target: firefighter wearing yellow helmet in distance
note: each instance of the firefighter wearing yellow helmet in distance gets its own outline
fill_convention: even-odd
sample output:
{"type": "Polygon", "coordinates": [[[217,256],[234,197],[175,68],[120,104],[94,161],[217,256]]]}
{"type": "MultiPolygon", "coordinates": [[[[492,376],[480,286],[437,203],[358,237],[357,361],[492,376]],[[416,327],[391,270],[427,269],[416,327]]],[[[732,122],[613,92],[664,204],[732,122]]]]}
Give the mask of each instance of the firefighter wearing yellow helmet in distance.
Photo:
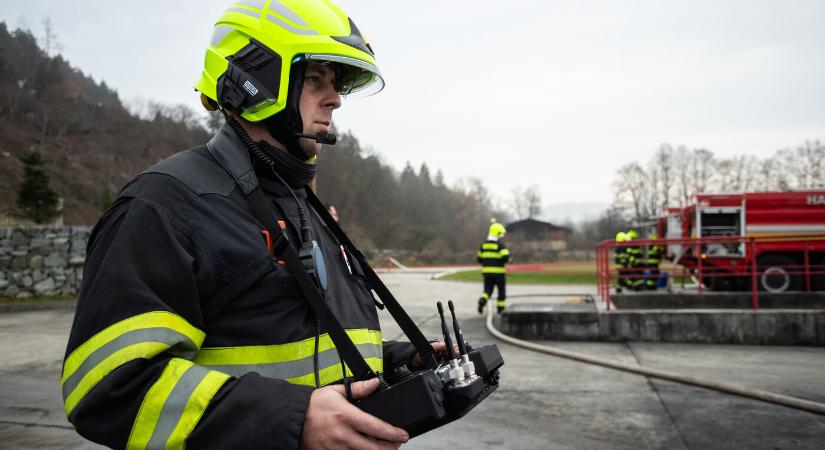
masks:
{"type": "MultiPolygon", "coordinates": [[[[626,246],[628,274],[629,273],[627,284],[632,290],[641,290],[644,286],[644,272],[641,248],[637,245],[626,246]]],[[[639,236],[637,230],[631,229],[625,233],[625,242],[632,242],[638,239],[639,236]]]]}
{"type": "Polygon", "coordinates": [[[499,313],[506,307],[506,265],[510,260],[510,254],[503,241],[506,231],[505,226],[492,219],[487,239],[481,244],[477,254],[477,259],[482,268],[484,290],[478,301],[478,312],[482,313],[487,302],[491,297],[495,286],[497,293],[497,312],[499,313]]]}
{"type": "MultiPolygon", "coordinates": [[[[614,249],[614,263],[617,270],[617,284],[616,289],[617,293],[621,293],[623,287],[629,287],[627,276],[628,272],[628,258],[627,247],[621,246],[616,246],[614,249]]],[[[615,237],[615,243],[621,243],[627,240],[626,232],[618,231],[615,237]]]]}
{"type": "MultiPolygon", "coordinates": [[[[317,283],[324,289],[326,303],[374,373],[390,373],[405,364],[415,369],[421,360],[410,343],[383,341],[373,297],[362,281],[363,271],[331,237],[321,216],[311,213],[308,186],[315,173],[314,161],[323,143],[332,144],[331,118],[345,94],[378,92],[384,85],[371,48],[348,15],[328,0],[242,0],[231,5],[215,23],[197,90],[205,107],[222,111],[228,124],[205,145],[179,153],[151,167],[126,186],[96,226],[89,242],[83,283],[65,357],[61,384],[66,415],[82,436],[113,448],[396,448],[408,439],[408,433],[364,412],[347,401],[367,396],[378,387],[378,379],[341,384],[350,374],[325,329],[316,318],[291,268],[281,265],[278,248],[311,249],[317,283]],[[282,228],[286,241],[269,234],[282,228]]],[[[444,352],[444,343],[432,344],[438,352],[444,352]]]]}

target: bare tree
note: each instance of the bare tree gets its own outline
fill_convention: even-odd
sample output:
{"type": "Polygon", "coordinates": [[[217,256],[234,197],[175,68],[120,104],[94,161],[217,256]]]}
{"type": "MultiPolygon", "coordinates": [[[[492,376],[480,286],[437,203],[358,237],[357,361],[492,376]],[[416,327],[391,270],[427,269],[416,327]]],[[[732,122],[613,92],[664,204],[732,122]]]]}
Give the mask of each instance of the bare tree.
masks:
{"type": "Polygon", "coordinates": [[[648,220],[658,215],[663,203],[662,202],[663,200],[660,195],[660,191],[658,188],[662,183],[661,181],[662,175],[658,167],[653,167],[645,174],[646,178],[646,182],[644,184],[643,197],[644,195],[643,211],[642,215],[636,218],[639,221],[643,221],[648,220]]]}
{"type": "Polygon", "coordinates": [[[733,190],[732,186],[733,184],[733,167],[734,163],[732,159],[723,158],[716,161],[715,168],[716,175],[718,175],[717,180],[716,190],[720,192],[729,192],[733,190]]]}
{"type": "Polygon", "coordinates": [[[713,167],[715,158],[712,152],[706,149],[694,149],[691,161],[690,177],[692,184],[692,190],[694,194],[708,191],[711,187],[711,183],[713,179],[713,167]]]}
{"type": "Polygon", "coordinates": [[[779,149],[774,156],[776,171],[780,173],[777,178],[781,189],[805,189],[822,187],[825,182],[825,147],[818,141],[807,141],[802,145],[796,148],[779,149]]]}
{"type": "Polygon", "coordinates": [[[515,185],[511,190],[511,200],[510,207],[517,219],[521,220],[529,217],[529,205],[525,191],[526,190],[519,185],[515,185]]]}
{"type": "Polygon", "coordinates": [[[540,187],[536,184],[532,184],[525,189],[524,192],[527,204],[527,217],[532,218],[538,216],[541,212],[541,203],[542,199],[540,187]]]}
{"type": "Polygon", "coordinates": [[[683,206],[687,204],[694,193],[691,191],[690,172],[690,168],[692,165],[693,154],[684,146],[679,146],[676,150],[673,159],[673,164],[677,182],[677,202],[679,206],[683,206]]]}
{"type": "Polygon", "coordinates": [[[727,158],[716,158],[712,152],[706,149],[689,150],[683,146],[674,149],[668,144],[662,144],[644,169],[636,162],[620,167],[613,185],[617,201],[628,201],[632,203],[636,221],[646,220],[658,213],[661,206],[675,200],[681,206],[686,205],[695,194],[717,192],[738,192],[825,188],[825,146],[818,140],[808,141],[797,147],[778,150],[772,158],[760,159],[751,155],[738,155],[727,158]]]}
{"type": "Polygon", "coordinates": [[[724,182],[724,185],[721,190],[728,192],[744,192],[750,190],[756,176],[758,161],[753,155],[738,155],[728,159],[721,160],[717,166],[720,174],[724,182]]]}
{"type": "Polygon", "coordinates": [[[796,148],[795,153],[795,160],[799,166],[799,171],[802,175],[801,179],[804,181],[800,183],[800,188],[814,188],[822,186],[823,178],[823,157],[825,157],[825,146],[821,145],[818,141],[807,141],[801,146],[796,148]]]}
{"type": "Polygon", "coordinates": [[[781,168],[776,156],[759,161],[754,188],[760,191],[768,191],[779,187],[781,176],[781,168]]]}
{"type": "Polygon", "coordinates": [[[636,221],[641,221],[646,214],[645,206],[647,175],[644,170],[637,162],[635,162],[622,166],[617,172],[617,179],[613,182],[617,200],[622,201],[628,200],[632,203],[636,221]]]}
{"type": "Polygon", "coordinates": [[[53,56],[62,52],[63,48],[62,44],[59,43],[53,27],[52,22],[49,16],[44,16],[41,21],[43,28],[43,35],[40,40],[40,44],[44,52],[49,56],[53,56]]]}
{"type": "Polygon", "coordinates": [[[658,149],[653,158],[653,165],[657,173],[658,182],[654,188],[660,190],[657,196],[666,205],[670,200],[672,184],[674,152],[670,144],[664,143],[658,149]]]}

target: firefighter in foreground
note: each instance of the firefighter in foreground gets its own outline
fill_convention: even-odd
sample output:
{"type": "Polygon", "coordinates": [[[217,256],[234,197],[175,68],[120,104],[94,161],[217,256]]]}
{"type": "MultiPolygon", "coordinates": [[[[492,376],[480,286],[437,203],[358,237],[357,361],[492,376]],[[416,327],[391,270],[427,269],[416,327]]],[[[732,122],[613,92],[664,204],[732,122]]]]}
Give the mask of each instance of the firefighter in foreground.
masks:
{"type": "Polygon", "coordinates": [[[478,301],[478,313],[482,313],[487,302],[491,297],[495,286],[497,290],[497,312],[501,313],[506,305],[506,265],[510,260],[510,253],[502,241],[506,233],[505,226],[493,220],[487,238],[481,245],[477,255],[477,260],[481,264],[484,283],[484,291],[478,301]]]}
{"type": "MultiPolygon", "coordinates": [[[[293,247],[316,240],[327,264],[326,302],[374,371],[392,374],[396,366],[421,364],[410,343],[383,341],[374,302],[356,262],[346,260],[319,217],[310,211],[303,188],[313,180],[320,141],[328,141],[333,111],[341,105],[341,95],[384,87],[371,48],[346,14],[327,0],[242,2],[228,9],[217,22],[206,55],[202,77],[196,86],[207,109],[222,109],[228,123],[208,144],[178,154],[150,168],[127,185],[96,226],[89,241],[84,277],[65,359],[61,384],[66,414],[83,437],[114,448],[395,448],[408,440],[408,433],[365,413],[347,401],[342,380],[349,375],[332,342],[315,316],[291,273],[268,248],[247,196],[259,189],[293,247]]],[[[361,398],[376,390],[378,379],[351,383],[351,397],[361,398]]],[[[444,343],[432,344],[437,351],[444,352],[444,343]]]]}

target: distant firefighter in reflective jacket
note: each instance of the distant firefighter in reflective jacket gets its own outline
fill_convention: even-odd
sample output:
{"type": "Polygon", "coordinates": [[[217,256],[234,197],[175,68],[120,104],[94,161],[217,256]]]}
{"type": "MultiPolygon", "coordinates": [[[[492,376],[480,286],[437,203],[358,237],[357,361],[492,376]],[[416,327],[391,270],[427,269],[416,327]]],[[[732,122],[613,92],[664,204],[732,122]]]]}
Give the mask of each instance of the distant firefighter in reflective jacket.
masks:
{"type": "Polygon", "coordinates": [[[494,220],[490,227],[488,237],[481,245],[477,255],[477,260],[481,264],[484,281],[484,291],[478,301],[478,312],[482,313],[483,309],[493,292],[493,288],[496,287],[498,291],[497,306],[497,312],[501,312],[505,308],[506,302],[506,269],[505,265],[510,261],[510,253],[502,241],[506,233],[505,227],[494,220]]]}

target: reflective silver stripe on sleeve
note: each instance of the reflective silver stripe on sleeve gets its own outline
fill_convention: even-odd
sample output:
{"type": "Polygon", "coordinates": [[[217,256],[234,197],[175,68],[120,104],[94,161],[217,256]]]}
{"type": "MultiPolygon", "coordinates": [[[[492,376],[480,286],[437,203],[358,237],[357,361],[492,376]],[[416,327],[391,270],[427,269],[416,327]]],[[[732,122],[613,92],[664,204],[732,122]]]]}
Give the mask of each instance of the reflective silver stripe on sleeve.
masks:
{"type": "Polygon", "coordinates": [[[291,25],[277,17],[271,14],[267,14],[267,19],[271,22],[295,34],[306,35],[318,35],[319,33],[312,29],[303,29],[297,28],[291,25]]]}
{"type": "MultiPolygon", "coordinates": [[[[289,379],[307,375],[314,372],[314,366],[313,355],[308,357],[292,361],[273,363],[220,365],[205,365],[210,369],[219,371],[236,377],[240,377],[249,372],[255,372],[265,377],[281,379],[289,379]]],[[[318,353],[318,371],[341,363],[338,351],[334,348],[318,353]]],[[[383,358],[383,346],[372,344],[355,345],[364,358],[383,358]]]]}
{"type": "Polygon", "coordinates": [[[166,444],[175,428],[183,415],[184,409],[189,399],[202,380],[207,376],[209,370],[193,364],[180,378],[177,382],[164,403],[161,413],[150,440],[146,448],[162,450],[166,448],[166,444]]]}
{"type": "Polygon", "coordinates": [[[193,359],[198,351],[197,346],[185,335],[169,328],[145,328],[127,332],[101,347],[87,357],[74,373],[64,382],[62,387],[64,402],[84,377],[99,364],[117,351],[132,345],[150,342],[157,342],[176,347],[177,352],[173,352],[185,359],[193,359]]]}

